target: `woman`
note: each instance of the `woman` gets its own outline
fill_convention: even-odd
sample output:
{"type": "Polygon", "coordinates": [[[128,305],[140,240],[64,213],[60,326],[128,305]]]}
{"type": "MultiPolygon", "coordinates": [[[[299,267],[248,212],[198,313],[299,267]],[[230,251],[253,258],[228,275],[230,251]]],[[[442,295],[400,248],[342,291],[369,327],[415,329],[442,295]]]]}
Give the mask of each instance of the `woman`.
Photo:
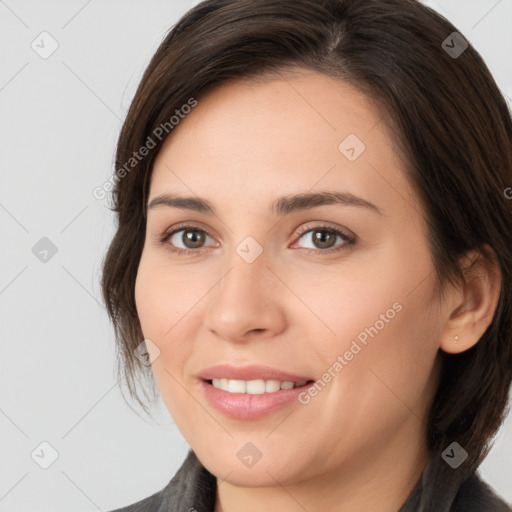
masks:
{"type": "Polygon", "coordinates": [[[147,67],[119,137],[113,198],[119,226],[104,262],[103,293],[117,336],[121,368],[132,395],[146,408],[137,393],[136,376],[150,369],[166,406],[192,450],[166,489],[120,511],[202,511],[305,510],[407,512],[501,511],[512,510],[476,473],[505,414],[512,374],[512,250],[511,246],[512,204],[506,192],[512,183],[512,120],[505,101],[479,54],[447,20],[415,0],[207,0],[192,8],[169,33],[147,67]]]}

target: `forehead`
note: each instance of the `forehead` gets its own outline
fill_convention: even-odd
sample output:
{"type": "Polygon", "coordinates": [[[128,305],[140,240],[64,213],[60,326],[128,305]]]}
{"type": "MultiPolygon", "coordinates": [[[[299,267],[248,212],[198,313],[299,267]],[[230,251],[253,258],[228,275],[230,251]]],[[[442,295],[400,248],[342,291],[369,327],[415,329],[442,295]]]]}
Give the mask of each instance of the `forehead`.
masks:
{"type": "Polygon", "coordinates": [[[221,86],[204,96],[167,138],[154,163],[150,196],[171,191],[212,198],[214,202],[239,202],[237,206],[252,205],[275,196],[330,188],[360,195],[364,193],[369,200],[378,204],[384,211],[389,208],[405,215],[415,201],[415,197],[404,173],[405,169],[393,136],[378,106],[354,87],[316,72],[307,71],[300,74],[288,75],[265,81],[238,80],[221,86]]]}

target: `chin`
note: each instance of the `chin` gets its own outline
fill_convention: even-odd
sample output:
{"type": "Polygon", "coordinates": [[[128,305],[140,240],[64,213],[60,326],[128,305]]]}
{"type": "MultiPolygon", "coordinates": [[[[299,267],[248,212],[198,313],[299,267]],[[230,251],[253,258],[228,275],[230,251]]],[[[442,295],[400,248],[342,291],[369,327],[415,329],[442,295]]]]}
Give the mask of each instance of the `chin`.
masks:
{"type": "Polygon", "coordinates": [[[240,441],[229,439],[227,451],[219,445],[220,450],[212,450],[210,445],[194,451],[205,467],[220,480],[225,480],[233,485],[244,487],[258,487],[275,486],[277,481],[282,484],[299,479],[304,476],[303,465],[297,460],[297,450],[289,445],[284,450],[274,446],[262,437],[260,442],[255,436],[251,436],[254,442],[248,441],[249,435],[240,441]]]}

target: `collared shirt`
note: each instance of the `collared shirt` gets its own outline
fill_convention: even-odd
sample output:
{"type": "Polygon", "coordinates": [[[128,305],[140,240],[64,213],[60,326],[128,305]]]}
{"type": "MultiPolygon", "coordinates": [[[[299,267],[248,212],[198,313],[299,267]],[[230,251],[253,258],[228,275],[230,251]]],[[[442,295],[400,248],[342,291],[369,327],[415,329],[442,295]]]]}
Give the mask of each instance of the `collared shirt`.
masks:
{"type": "MultiPolygon", "coordinates": [[[[512,508],[499,498],[489,486],[481,480],[477,473],[473,473],[461,483],[455,483],[446,478],[436,478],[442,473],[436,470],[439,461],[431,459],[415,487],[398,512],[511,512],[512,508]]],[[[189,450],[187,457],[177,472],[164,489],[134,504],[110,512],[214,512],[217,485],[216,478],[201,463],[193,451],[189,450]]]]}

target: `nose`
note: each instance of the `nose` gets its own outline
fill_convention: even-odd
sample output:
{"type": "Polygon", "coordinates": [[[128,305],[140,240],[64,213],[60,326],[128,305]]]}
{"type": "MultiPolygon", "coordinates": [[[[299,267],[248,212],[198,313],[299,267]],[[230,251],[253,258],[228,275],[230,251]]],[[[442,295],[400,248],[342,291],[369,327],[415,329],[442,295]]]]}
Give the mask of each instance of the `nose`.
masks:
{"type": "Polygon", "coordinates": [[[285,287],[268,267],[266,258],[262,255],[249,264],[236,254],[230,261],[230,265],[228,270],[207,296],[208,303],[205,320],[207,329],[218,337],[232,342],[241,343],[257,338],[262,339],[271,338],[283,330],[286,324],[283,297],[285,293],[285,287]]]}

